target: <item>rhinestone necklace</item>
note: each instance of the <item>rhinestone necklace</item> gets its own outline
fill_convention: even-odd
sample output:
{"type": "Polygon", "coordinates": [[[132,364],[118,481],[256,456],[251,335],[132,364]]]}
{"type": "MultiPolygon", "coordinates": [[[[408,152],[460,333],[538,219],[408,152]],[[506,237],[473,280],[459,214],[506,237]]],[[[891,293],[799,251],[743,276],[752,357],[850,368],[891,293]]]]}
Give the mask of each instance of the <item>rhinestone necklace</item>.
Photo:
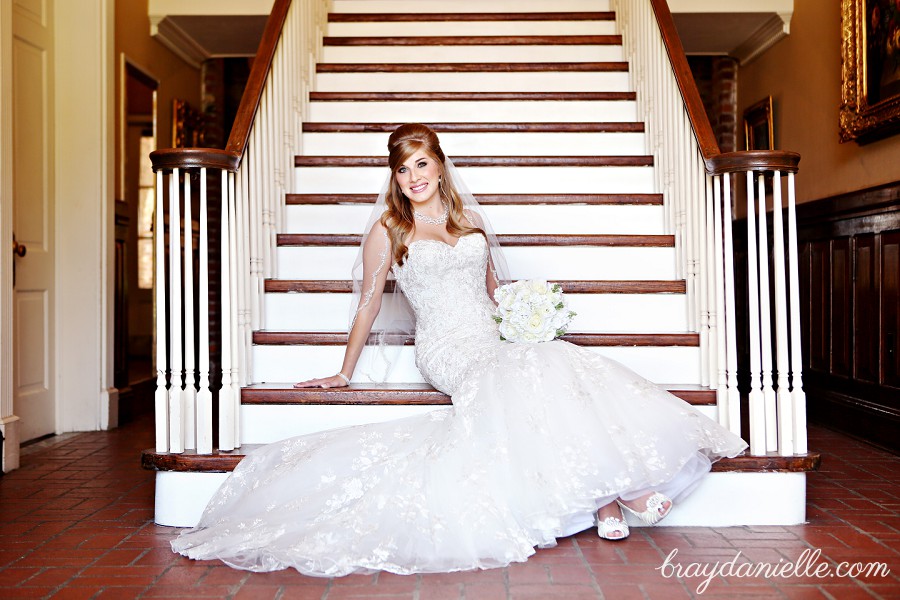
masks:
{"type": "Polygon", "coordinates": [[[449,205],[445,203],[441,203],[444,205],[444,210],[443,214],[439,217],[431,217],[420,213],[414,210],[414,214],[415,218],[425,223],[433,225],[441,225],[447,222],[449,212],[449,205]]]}

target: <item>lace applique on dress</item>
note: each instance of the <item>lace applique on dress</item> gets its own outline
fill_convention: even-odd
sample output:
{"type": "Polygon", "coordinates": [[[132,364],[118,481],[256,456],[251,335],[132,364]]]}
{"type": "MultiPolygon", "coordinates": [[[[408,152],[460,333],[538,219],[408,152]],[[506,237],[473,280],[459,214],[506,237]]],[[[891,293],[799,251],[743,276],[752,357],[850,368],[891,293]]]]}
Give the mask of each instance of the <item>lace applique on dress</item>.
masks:
{"type": "Polygon", "coordinates": [[[380,262],[375,272],[372,274],[370,286],[363,297],[363,301],[357,309],[350,324],[349,330],[352,330],[360,312],[367,307],[370,303],[377,285],[377,280],[379,275],[387,262],[387,256],[390,249],[390,242],[386,229],[382,232],[385,244],[380,254],[380,262]]]}

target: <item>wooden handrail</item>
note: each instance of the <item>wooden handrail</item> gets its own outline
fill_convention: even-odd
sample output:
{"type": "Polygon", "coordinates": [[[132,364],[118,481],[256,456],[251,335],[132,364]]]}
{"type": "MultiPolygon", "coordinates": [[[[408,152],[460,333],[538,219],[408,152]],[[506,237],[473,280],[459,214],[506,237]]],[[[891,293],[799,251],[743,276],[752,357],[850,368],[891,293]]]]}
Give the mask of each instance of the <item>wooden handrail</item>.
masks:
{"type": "Polygon", "coordinates": [[[679,35],[676,28],[667,0],[650,0],[673,70],[680,91],[708,173],[713,174],[753,170],[761,171],[777,169],[788,172],[797,172],[800,155],[794,152],[782,151],[743,151],[722,153],[717,142],[691,70],[679,35]]]}
{"type": "Polygon", "coordinates": [[[269,74],[276,50],[292,0],[275,0],[267,21],[225,149],[193,148],[177,148],[161,149],[150,154],[154,171],[160,169],[209,167],[221,168],[234,173],[238,168],[247,146],[251,129],[264,89],[265,83],[269,74]]]}
{"type": "Polygon", "coordinates": [[[272,10],[269,16],[257,51],[225,150],[237,154],[239,163],[247,145],[252,125],[274,57],[275,52],[292,0],[275,0],[272,10]]]}

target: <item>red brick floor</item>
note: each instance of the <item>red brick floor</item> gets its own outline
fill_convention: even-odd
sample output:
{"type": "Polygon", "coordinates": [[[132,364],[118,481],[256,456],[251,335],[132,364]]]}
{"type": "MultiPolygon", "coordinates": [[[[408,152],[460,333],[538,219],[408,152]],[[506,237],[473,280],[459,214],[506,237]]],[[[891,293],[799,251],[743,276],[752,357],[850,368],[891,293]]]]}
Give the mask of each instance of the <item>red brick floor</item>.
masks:
{"type": "Polygon", "coordinates": [[[555,549],[541,550],[525,564],[487,571],[419,576],[373,575],[327,580],[303,577],[292,571],[258,575],[230,569],[217,562],[195,562],[173,554],[168,544],[178,531],[152,524],[153,474],[139,468],[139,450],[152,446],[152,423],[147,418],[116,430],[62,436],[25,449],[21,468],[0,478],[0,598],[109,599],[142,598],[316,599],[335,600],[348,598],[399,599],[581,599],[776,598],[803,599],[900,598],[900,458],[822,428],[811,428],[811,446],[823,453],[822,470],[809,476],[809,524],[795,527],[659,528],[635,530],[630,539],[621,543],[601,542],[591,530],[563,540],[555,549]],[[833,568],[842,562],[883,561],[892,572],[885,576],[837,577],[714,577],[702,594],[697,591],[705,576],[666,577],[658,568],[673,549],[679,550],[675,561],[687,569],[692,562],[708,568],[736,557],[755,566],[798,561],[804,551],[822,551],[818,561],[833,568]]]}

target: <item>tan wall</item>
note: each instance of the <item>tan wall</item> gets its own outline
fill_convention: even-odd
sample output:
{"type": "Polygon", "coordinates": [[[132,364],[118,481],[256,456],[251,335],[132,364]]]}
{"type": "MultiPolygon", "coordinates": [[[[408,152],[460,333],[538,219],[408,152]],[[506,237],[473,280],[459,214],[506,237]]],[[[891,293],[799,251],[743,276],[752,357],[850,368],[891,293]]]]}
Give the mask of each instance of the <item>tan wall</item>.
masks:
{"type": "Polygon", "coordinates": [[[184,99],[199,109],[201,90],[200,70],[189,65],[151,36],[148,12],[148,0],[116,0],[115,12],[116,94],[116,176],[117,198],[120,198],[121,164],[118,147],[121,134],[120,100],[121,80],[120,58],[122,54],[159,82],[157,101],[157,139],[159,148],[171,147],[172,98],[184,99]]]}
{"type": "Polygon", "coordinates": [[[740,70],[738,79],[740,114],[748,106],[769,95],[773,95],[775,118],[774,123],[776,149],[797,151],[802,155],[797,182],[797,202],[806,202],[842,193],[900,180],[900,135],[862,146],[853,142],[841,144],[838,140],[838,117],[841,98],[841,59],[840,0],[796,0],[790,34],[755,61],[740,70]]]}

